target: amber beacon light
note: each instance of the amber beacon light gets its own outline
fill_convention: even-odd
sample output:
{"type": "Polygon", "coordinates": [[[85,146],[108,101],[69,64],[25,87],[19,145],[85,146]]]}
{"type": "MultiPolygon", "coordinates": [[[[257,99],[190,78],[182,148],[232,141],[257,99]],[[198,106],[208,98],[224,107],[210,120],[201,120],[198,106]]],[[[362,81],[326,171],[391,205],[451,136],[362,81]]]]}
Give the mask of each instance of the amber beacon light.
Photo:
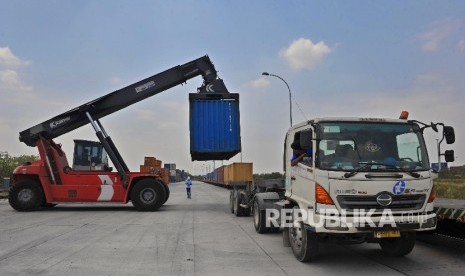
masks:
{"type": "Polygon", "coordinates": [[[406,119],[404,120],[408,119],[409,113],[408,111],[402,111],[400,115],[399,119],[406,119]]]}

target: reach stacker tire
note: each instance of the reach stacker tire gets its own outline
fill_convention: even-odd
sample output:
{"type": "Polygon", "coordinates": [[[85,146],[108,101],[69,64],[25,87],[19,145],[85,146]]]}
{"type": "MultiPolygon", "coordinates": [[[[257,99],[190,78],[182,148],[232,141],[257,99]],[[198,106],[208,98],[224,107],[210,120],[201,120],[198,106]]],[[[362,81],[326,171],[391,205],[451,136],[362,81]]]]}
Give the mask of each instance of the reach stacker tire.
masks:
{"type": "Polygon", "coordinates": [[[9,203],[11,207],[18,211],[32,211],[36,210],[40,208],[42,204],[44,199],[44,195],[40,186],[40,184],[32,180],[24,180],[17,183],[11,187],[9,194],[9,203]]]}
{"type": "Polygon", "coordinates": [[[159,181],[152,179],[143,179],[138,181],[132,189],[131,194],[131,200],[135,208],[140,211],[155,211],[159,209],[167,199],[166,191],[163,183],[159,181]]]}
{"type": "Polygon", "coordinates": [[[166,202],[169,198],[170,194],[170,190],[168,185],[164,183],[162,183],[165,189],[165,195],[166,193],[165,199],[163,203],[164,205],[166,202]]]}

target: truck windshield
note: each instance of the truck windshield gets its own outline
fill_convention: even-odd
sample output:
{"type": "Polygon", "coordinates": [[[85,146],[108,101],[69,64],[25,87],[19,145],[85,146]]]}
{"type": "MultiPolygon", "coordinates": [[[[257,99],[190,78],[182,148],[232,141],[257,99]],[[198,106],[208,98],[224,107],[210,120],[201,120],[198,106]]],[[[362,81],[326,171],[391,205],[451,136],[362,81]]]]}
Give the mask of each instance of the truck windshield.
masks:
{"type": "Polygon", "coordinates": [[[426,149],[423,137],[418,125],[411,123],[363,122],[330,122],[326,123],[321,123],[318,132],[316,159],[316,166],[324,170],[355,171],[391,171],[395,170],[402,171],[414,171],[429,170],[429,163],[426,149]]]}

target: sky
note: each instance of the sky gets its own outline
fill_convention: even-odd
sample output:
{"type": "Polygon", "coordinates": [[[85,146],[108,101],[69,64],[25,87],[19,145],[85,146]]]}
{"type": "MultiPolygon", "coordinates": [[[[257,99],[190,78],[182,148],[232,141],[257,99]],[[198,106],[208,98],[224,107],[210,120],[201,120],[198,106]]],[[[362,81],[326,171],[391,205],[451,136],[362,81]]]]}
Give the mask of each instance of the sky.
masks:
{"type": "MultiPolygon", "coordinates": [[[[251,1],[242,0],[230,1],[154,1],[102,1],[12,1],[0,0],[0,150],[12,155],[37,154],[37,150],[18,141],[19,132],[82,104],[177,65],[182,64],[208,54],[230,92],[240,93],[240,108],[242,152],[229,160],[212,162],[190,162],[188,94],[196,92],[203,80],[199,77],[124,109],[101,120],[131,170],[137,171],[145,156],[152,156],[195,174],[203,173],[209,169],[234,162],[254,162],[254,173],[282,172],[282,147],[285,134],[290,125],[288,89],[279,78],[261,76],[264,71],[280,76],[288,83],[292,93],[293,124],[317,117],[374,117],[397,118],[402,110],[410,111],[410,118],[427,123],[440,122],[455,127],[456,143],[451,145],[442,144],[442,149],[455,149],[456,161],[450,165],[465,165],[465,127],[465,3],[461,1],[251,1]]],[[[98,140],[89,124],[79,129],[54,139],[62,145],[72,163],[73,139],[98,140]]],[[[425,134],[431,162],[437,162],[436,134],[429,129],[425,134]]]]}

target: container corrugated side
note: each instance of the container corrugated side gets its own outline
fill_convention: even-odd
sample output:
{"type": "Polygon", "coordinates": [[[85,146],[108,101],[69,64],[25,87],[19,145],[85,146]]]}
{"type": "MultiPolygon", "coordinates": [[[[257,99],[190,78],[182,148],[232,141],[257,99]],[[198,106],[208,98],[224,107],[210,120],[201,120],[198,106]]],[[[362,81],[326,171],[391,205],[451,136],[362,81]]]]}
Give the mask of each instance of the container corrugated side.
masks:
{"type": "Polygon", "coordinates": [[[238,93],[236,97],[227,96],[231,98],[217,99],[207,99],[199,98],[198,94],[190,94],[190,132],[191,154],[192,160],[204,161],[207,160],[227,160],[241,151],[240,124],[240,119],[238,93]]]}
{"type": "Polygon", "coordinates": [[[252,182],[253,180],[253,163],[233,163],[224,167],[224,183],[227,185],[233,185],[233,183],[252,182]]]}
{"type": "Polygon", "coordinates": [[[218,168],[218,183],[223,184],[224,182],[224,166],[222,166],[218,168]]]}

